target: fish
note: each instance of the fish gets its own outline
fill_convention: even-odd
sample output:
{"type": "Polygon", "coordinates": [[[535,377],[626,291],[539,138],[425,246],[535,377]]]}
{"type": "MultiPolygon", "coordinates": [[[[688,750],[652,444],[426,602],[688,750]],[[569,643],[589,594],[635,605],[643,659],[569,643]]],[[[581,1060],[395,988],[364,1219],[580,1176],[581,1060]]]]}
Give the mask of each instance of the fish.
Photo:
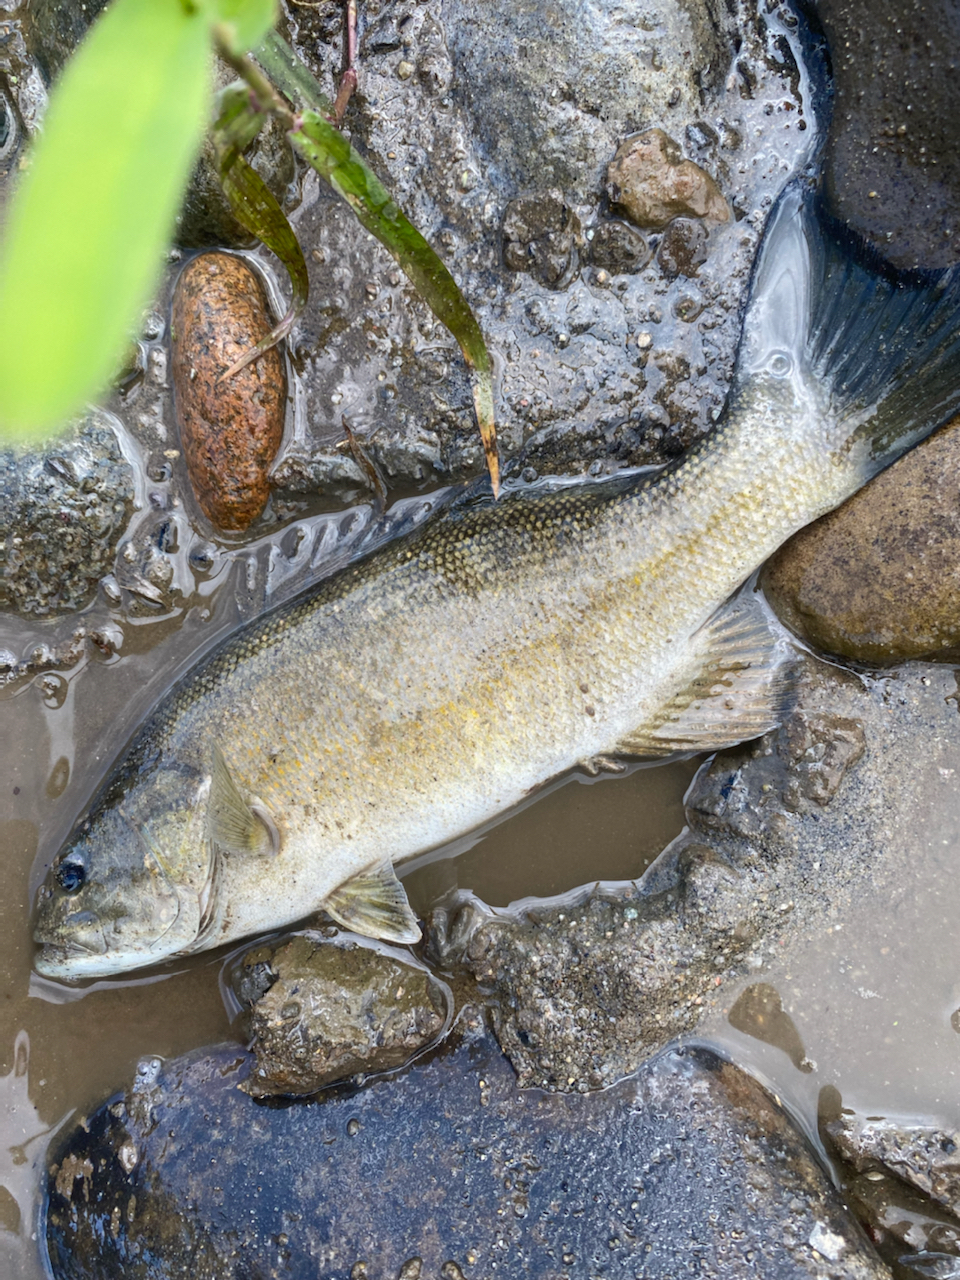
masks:
{"type": "Polygon", "coordinates": [[[833,508],[955,412],[960,402],[960,280],[957,273],[895,278],[831,220],[811,183],[788,185],[771,214],[753,272],[730,393],[718,424],[688,454],[666,468],[562,485],[515,485],[496,500],[482,481],[457,490],[428,521],[371,551],[234,633],[175,684],[135,733],[53,860],[37,898],[35,969],[46,977],[70,980],[120,973],[276,929],[323,910],[345,928],[402,944],[417,941],[421,931],[395,867],[505,814],[548,781],[575,768],[616,768],[626,758],[712,750],[756,737],[780,722],[789,697],[791,644],[744,582],[794,531],[833,508]]]}

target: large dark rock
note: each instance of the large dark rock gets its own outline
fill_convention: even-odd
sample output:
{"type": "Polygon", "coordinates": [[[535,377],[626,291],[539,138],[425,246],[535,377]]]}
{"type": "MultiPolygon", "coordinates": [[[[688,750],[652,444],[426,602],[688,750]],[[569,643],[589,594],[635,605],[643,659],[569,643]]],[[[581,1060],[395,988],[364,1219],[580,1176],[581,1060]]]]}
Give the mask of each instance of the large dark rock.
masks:
{"type": "Polygon", "coordinates": [[[522,1093],[494,1043],[475,1021],[444,1054],[358,1092],[334,1092],[318,1103],[260,1106],[238,1088],[250,1062],[237,1046],[223,1046],[168,1063],[146,1060],[131,1091],[103,1107],[65,1136],[51,1160],[45,1227],[55,1280],[165,1280],[188,1272],[193,1280],[241,1280],[280,1274],[287,1280],[441,1280],[494,1276],[547,1280],[564,1275],[674,1280],[694,1268],[700,1276],[879,1280],[889,1274],[850,1220],[829,1180],[784,1112],[754,1080],[704,1049],[670,1053],[612,1090],[583,1097],[522,1093]]]}
{"type": "Polygon", "coordinates": [[[829,42],[835,85],[835,104],[825,160],[826,190],[834,211],[894,265],[902,268],[950,266],[960,260],[960,99],[956,71],[956,52],[960,39],[960,9],[954,0],[818,0],[817,8],[829,42]]]}

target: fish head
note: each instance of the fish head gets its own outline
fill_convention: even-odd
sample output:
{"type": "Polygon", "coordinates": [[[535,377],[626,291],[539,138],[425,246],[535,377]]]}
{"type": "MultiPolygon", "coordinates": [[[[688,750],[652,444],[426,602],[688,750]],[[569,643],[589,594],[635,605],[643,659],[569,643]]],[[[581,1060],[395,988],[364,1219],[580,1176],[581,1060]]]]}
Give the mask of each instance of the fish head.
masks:
{"type": "Polygon", "coordinates": [[[215,852],[204,833],[202,783],[177,769],[156,769],[120,797],[108,795],[87,817],[81,820],[56,856],[39,891],[34,937],[40,948],[34,964],[40,975],[60,979],[99,977],[149,965],[190,951],[208,920],[214,901],[215,852]]]}

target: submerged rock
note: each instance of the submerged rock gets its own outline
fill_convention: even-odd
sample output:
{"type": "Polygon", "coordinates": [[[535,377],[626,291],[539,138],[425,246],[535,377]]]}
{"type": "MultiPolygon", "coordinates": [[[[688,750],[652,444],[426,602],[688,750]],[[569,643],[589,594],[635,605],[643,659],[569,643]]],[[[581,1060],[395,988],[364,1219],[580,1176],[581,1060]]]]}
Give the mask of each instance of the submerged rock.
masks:
{"type": "Polygon", "coordinates": [[[219,529],[244,530],[262,513],[269,496],[268,473],[282,439],[286,401],[286,369],[283,355],[276,346],[229,378],[220,380],[232,364],[269,333],[272,323],[266,291],[258,273],[241,257],[223,253],[205,253],[191,260],[181,272],[174,294],[171,319],[172,358],[171,367],[181,442],[192,487],[202,511],[219,529]]]}
{"type": "Polygon", "coordinates": [[[590,261],[597,267],[608,270],[612,274],[632,273],[641,270],[650,260],[651,250],[647,242],[638,230],[617,219],[609,219],[599,222],[593,230],[589,244],[590,261]]]}
{"type": "Polygon", "coordinates": [[[699,268],[707,261],[707,232],[702,222],[684,218],[676,218],[668,226],[662,236],[657,256],[658,264],[665,275],[671,277],[680,275],[692,277],[697,275],[699,268]]]}
{"type": "Polygon", "coordinates": [[[838,1114],[821,1125],[821,1132],[826,1135],[836,1153],[861,1173],[880,1167],[938,1204],[960,1220],[960,1132],[931,1125],[910,1124],[891,1119],[864,1116],[846,1109],[840,1109],[838,1114]]]}
{"type": "Polygon", "coordinates": [[[763,571],[762,586],[780,617],[793,631],[815,647],[856,661],[887,664],[920,657],[955,661],[960,654],[960,421],[956,420],[918,446],[835,511],[802,530],[772,557],[763,571]]]}
{"type": "Polygon", "coordinates": [[[867,1116],[843,1107],[837,1090],[826,1088],[820,1098],[819,1134],[837,1169],[845,1198],[885,1259],[906,1268],[908,1274],[948,1280],[960,1274],[960,1135],[953,1129],[867,1116]]]}
{"type": "MultiPolygon", "coordinates": [[[[697,775],[686,798],[687,828],[636,884],[590,888],[519,911],[494,911],[461,892],[434,913],[431,944],[440,959],[463,963],[498,1004],[497,1034],[523,1085],[580,1090],[602,1087],[629,1073],[678,1035],[691,1033],[771,957],[830,930],[851,906],[872,893],[893,893],[908,849],[927,840],[914,817],[942,788],[960,749],[960,718],[945,697],[957,697],[950,673],[923,666],[902,672],[896,682],[869,682],[804,656],[798,663],[794,707],[780,728],[762,739],[719,754],[697,775]]],[[[798,1035],[791,1038],[776,994],[767,990],[733,1015],[755,1036],[763,1018],[780,1017],[774,1040],[804,1068],[806,1055],[798,1035]]]]}
{"type": "Polygon", "coordinates": [[[405,952],[374,943],[342,937],[299,935],[280,943],[257,947],[243,956],[233,977],[240,997],[252,1003],[249,1019],[256,1065],[240,1087],[255,1097],[314,1093],[331,1084],[356,1075],[382,1072],[400,1067],[438,1038],[450,1013],[451,992],[405,952]]]}
{"type": "Polygon", "coordinates": [[[83,608],[94,597],[100,579],[112,570],[118,544],[133,512],[135,492],[134,472],[123,452],[110,414],[97,410],[57,440],[40,449],[0,451],[0,606],[40,618],[83,608]]]}
{"type": "Polygon", "coordinates": [[[714,179],[695,163],[683,157],[679,144],[661,129],[656,128],[623,142],[607,170],[607,192],[612,204],[621,209],[640,228],[660,231],[675,218],[695,218],[719,223],[727,221],[730,215],[728,206],[714,179]]]}
{"type": "Polygon", "coordinates": [[[579,263],[578,244],[581,238],[581,224],[559,190],[553,189],[535,196],[513,201],[507,207],[503,220],[504,264],[509,270],[529,273],[547,288],[561,290],[576,277],[579,263]]]}
{"type": "Polygon", "coordinates": [[[44,1230],[55,1280],[166,1280],[188,1271],[195,1280],[231,1280],[278,1273],[292,1280],[486,1277],[633,1276],[671,1280],[690,1269],[713,1276],[879,1280],[889,1274],[851,1220],[804,1138],[758,1083],[705,1049],[671,1052],[610,1091],[583,1097],[525,1093],[476,1017],[446,1051],[372,1086],[286,1107],[258,1105],[239,1088],[251,1062],[237,1045],[197,1053],[167,1064],[147,1059],[129,1093],[105,1105],[64,1137],[51,1157],[44,1230]]]}

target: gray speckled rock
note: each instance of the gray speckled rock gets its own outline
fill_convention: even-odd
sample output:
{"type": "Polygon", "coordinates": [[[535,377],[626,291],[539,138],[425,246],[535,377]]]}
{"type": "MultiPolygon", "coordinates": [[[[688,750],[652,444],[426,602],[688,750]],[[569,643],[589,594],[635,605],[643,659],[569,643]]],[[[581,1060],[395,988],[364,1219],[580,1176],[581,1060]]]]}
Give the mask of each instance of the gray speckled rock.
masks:
{"type": "Polygon", "coordinates": [[[484,1277],[549,1280],[562,1275],[676,1280],[682,1275],[790,1280],[879,1280],[890,1275],[850,1219],[807,1144],[782,1111],[754,1080],[705,1050],[672,1052],[610,1091],[583,1097],[520,1092],[509,1066],[476,1021],[448,1050],[387,1081],[284,1107],[258,1105],[236,1086],[249,1067],[247,1055],[236,1046],[223,1046],[162,1065],[158,1059],[145,1061],[132,1091],[105,1106],[66,1135],[51,1158],[45,1230],[55,1280],[166,1280],[188,1271],[193,1280],[232,1280],[277,1274],[289,1280],[454,1280],[484,1277]]]}
{"type": "Polygon", "coordinates": [[[132,513],[135,491],[133,469],[122,452],[109,414],[97,410],[70,433],[37,451],[0,450],[0,605],[24,613],[45,616],[80,609],[92,599],[101,578],[111,571],[118,543],[132,513]]]}
{"type": "Polygon", "coordinates": [[[905,1250],[926,1256],[926,1266],[917,1266],[915,1273],[933,1280],[949,1280],[960,1273],[960,1134],[957,1130],[878,1116],[871,1117],[844,1107],[838,1091],[828,1087],[821,1091],[819,1107],[819,1129],[825,1148],[835,1163],[846,1200],[886,1259],[909,1263],[903,1256],[905,1250]]]}
{"type": "Polygon", "coordinates": [[[235,990],[252,1004],[248,1018],[256,1063],[241,1087],[256,1097],[309,1094],[352,1076],[397,1069],[439,1037],[451,1010],[450,990],[403,951],[329,930],[331,935],[303,934],[254,948],[242,957],[234,973],[235,990]]]}
{"type": "MultiPolygon", "coordinates": [[[[426,0],[407,11],[375,0],[360,9],[360,87],[347,111],[346,126],[399,202],[450,267],[477,316],[498,366],[496,418],[503,457],[526,450],[516,465],[554,472],[647,463],[674,455],[711,426],[726,396],[752,258],[770,205],[815,136],[818,109],[802,65],[801,36],[775,13],[761,20],[747,3],[724,7],[697,0],[609,5],[533,0],[426,0]],[[678,272],[678,254],[656,258],[658,232],[647,239],[611,213],[605,191],[608,166],[625,138],[653,127],[669,132],[690,162],[711,175],[734,214],[686,255],[697,284],[678,272]]],[[[465,476],[483,467],[469,384],[455,341],[430,315],[388,256],[320,189],[298,216],[314,297],[299,327],[293,356],[303,381],[302,432],[289,440],[274,477],[292,493],[336,489],[337,477],[322,470],[343,435],[343,414],[389,482],[465,476]]],[[[297,8],[297,43],[323,85],[331,85],[342,60],[339,10],[297,8]]]]}
{"type": "MultiPolygon", "coordinates": [[[[952,676],[934,667],[907,668],[895,681],[867,681],[805,657],[799,665],[794,708],[779,731],[719,755],[697,775],[686,800],[688,828],[636,884],[584,890],[561,901],[545,902],[520,914],[492,910],[461,894],[434,915],[434,949],[448,959],[459,956],[499,1005],[497,1033],[523,1084],[552,1088],[596,1088],[627,1074],[679,1034],[694,1031],[706,1011],[730,1002],[730,990],[781,948],[831,928],[851,903],[874,891],[893,893],[911,849],[926,850],[921,814],[960,751],[960,720],[948,699],[957,697],[952,676]]],[[[802,1063],[802,1045],[783,1044],[802,1063]]]]}

